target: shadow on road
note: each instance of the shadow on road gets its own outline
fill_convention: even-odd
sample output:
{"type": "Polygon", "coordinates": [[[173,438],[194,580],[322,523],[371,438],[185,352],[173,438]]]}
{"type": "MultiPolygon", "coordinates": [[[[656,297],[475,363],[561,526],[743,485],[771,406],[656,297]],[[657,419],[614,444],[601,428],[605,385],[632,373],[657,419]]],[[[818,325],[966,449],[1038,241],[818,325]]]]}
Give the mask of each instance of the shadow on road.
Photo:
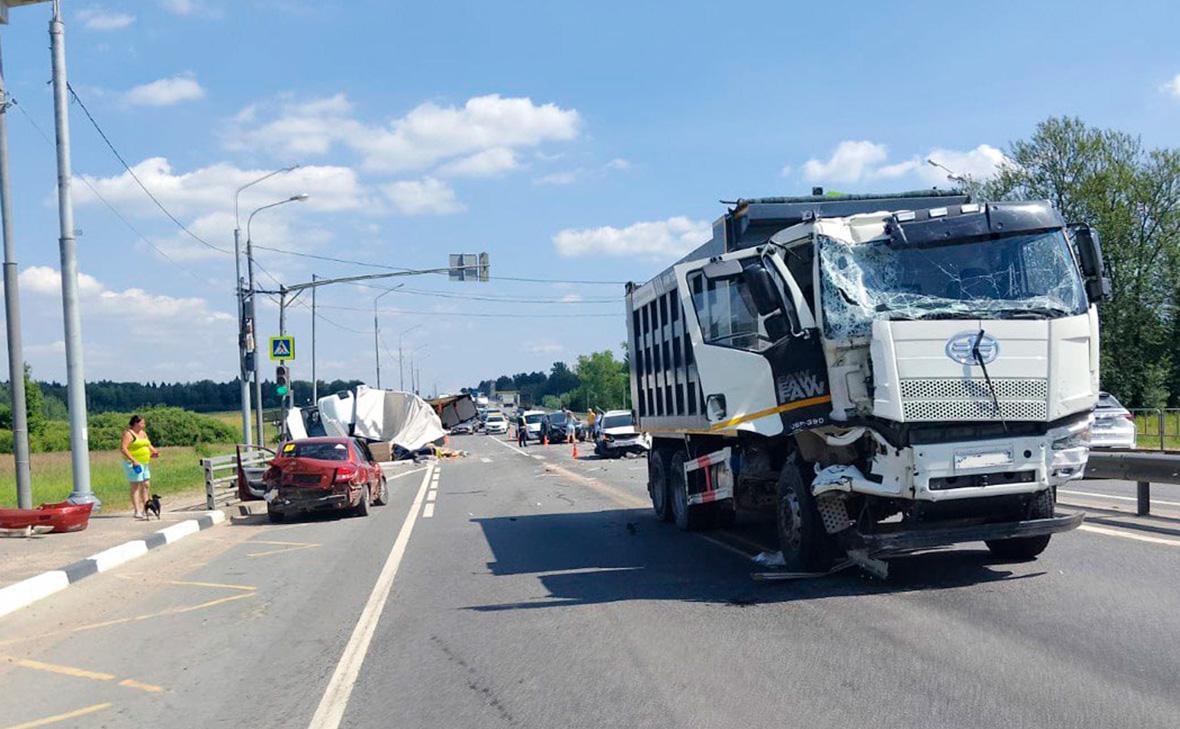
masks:
{"type": "Polygon", "coordinates": [[[469,606],[472,611],[493,611],[544,608],[638,600],[668,600],[724,604],[742,607],[834,597],[950,588],[1040,576],[1044,571],[1015,573],[984,549],[965,549],[930,552],[891,559],[890,578],[881,582],[855,572],[788,582],[754,583],[749,575],[761,569],[740,555],[656,520],[646,509],[620,509],[607,511],[509,516],[472,520],[481,527],[495,559],[486,566],[496,576],[536,574],[550,595],[546,598],[514,603],[469,606]]]}

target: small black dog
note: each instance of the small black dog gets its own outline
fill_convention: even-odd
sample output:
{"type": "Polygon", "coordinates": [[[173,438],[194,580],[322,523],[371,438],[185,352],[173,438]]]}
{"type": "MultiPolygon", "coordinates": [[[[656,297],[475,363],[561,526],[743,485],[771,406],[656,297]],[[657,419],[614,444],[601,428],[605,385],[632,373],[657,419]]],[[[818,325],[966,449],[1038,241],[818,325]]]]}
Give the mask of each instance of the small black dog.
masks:
{"type": "Polygon", "coordinates": [[[159,496],[155,494],[152,494],[150,499],[147,500],[145,504],[145,514],[149,519],[151,514],[154,514],[158,521],[161,517],[161,500],[159,496]]]}

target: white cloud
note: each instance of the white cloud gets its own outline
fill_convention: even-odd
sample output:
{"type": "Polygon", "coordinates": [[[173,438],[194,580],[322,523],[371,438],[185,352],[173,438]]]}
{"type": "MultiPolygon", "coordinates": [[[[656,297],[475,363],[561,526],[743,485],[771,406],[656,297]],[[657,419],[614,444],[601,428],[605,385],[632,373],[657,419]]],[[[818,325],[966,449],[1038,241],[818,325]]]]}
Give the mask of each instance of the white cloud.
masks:
{"type": "Polygon", "coordinates": [[[1180,100],[1180,75],[1179,73],[1165,84],[1161,85],[1160,90],[1176,99],[1180,100]]]}
{"type": "Polygon", "coordinates": [[[406,180],[384,184],[381,189],[399,213],[406,215],[445,214],[460,212],[466,208],[457,201],[454,190],[444,182],[432,177],[426,177],[420,180],[406,180]]]}
{"type": "Polygon", "coordinates": [[[595,254],[622,256],[664,257],[682,255],[709,239],[712,227],[705,221],[695,221],[679,215],[662,221],[638,222],[623,228],[608,226],[586,229],[564,229],[553,237],[554,244],[560,254],[568,257],[595,254]]]}
{"type": "MultiPolygon", "coordinates": [[[[175,173],[167,158],[153,156],[132,166],[136,176],[171,210],[178,215],[232,212],[235,191],[240,187],[267,174],[271,170],[239,168],[229,163],[219,163],[184,173],[175,173]]],[[[320,212],[335,212],[373,209],[374,195],[361,182],[354,170],[347,167],[325,165],[301,167],[289,173],[278,175],[245,191],[240,198],[243,217],[255,207],[304,192],[311,194],[308,201],[292,205],[299,209],[320,212]]],[[[84,179],[109,201],[138,215],[158,215],[158,211],[128,172],[104,178],[83,175],[84,179]]],[[[99,202],[86,184],[73,186],[76,203],[93,204],[99,202]]]]}
{"type": "Polygon", "coordinates": [[[519,165],[514,150],[504,147],[494,147],[448,163],[439,168],[439,174],[458,177],[489,177],[499,175],[505,172],[517,169],[519,165]]]}
{"type": "Polygon", "coordinates": [[[560,186],[574,184],[578,179],[578,171],[562,171],[543,175],[535,180],[536,184],[560,186]]]}
{"type": "Polygon", "coordinates": [[[100,6],[92,6],[78,11],[75,16],[87,29],[97,31],[110,31],[124,29],[135,23],[136,16],[126,13],[110,11],[100,6]]]}
{"type": "Polygon", "coordinates": [[[560,344],[548,341],[541,341],[537,342],[528,342],[525,346],[527,352],[537,354],[556,354],[564,351],[564,346],[560,344]]]}
{"type": "Polygon", "coordinates": [[[806,180],[840,183],[850,183],[860,181],[865,176],[866,172],[887,159],[887,150],[884,145],[866,141],[855,141],[849,140],[840,142],[830,158],[826,162],[812,158],[803,164],[803,174],[806,180]]]}
{"type": "Polygon", "coordinates": [[[624,171],[630,169],[632,165],[628,160],[621,158],[615,158],[606,163],[605,167],[607,170],[620,171],[624,171]]]}
{"type": "Polygon", "coordinates": [[[160,0],[160,4],[167,10],[177,15],[185,16],[194,14],[197,10],[196,3],[192,0],[160,0]]]}
{"type": "MultiPolygon", "coordinates": [[[[947,172],[930,164],[927,160],[933,160],[953,171],[957,175],[983,179],[993,175],[1005,159],[1003,153],[993,146],[982,144],[973,149],[964,151],[941,148],[935,148],[923,155],[915,155],[907,159],[887,164],[889,149],[883,144],[866,141],[845,140],[839,143],[829,160],[810,159],[803,164],[802,175],[807,181],[840,184],[850,184],[909,177],[924,185],[946,186],[954,181],[948,181],[947,172]]],[[[790,167],[784,167],[783,174],[789,174],[790,167]]]]}
{"type": "MultiPolygon", "coordinates": [[[[578,112],[549,103],[537,104],[527,97],[505,97],[495,94],[470,98],[461,106],[440,106],[430,101],[419,105],[403,116],[378,125],[356,119],[352,105],[343,93],[331,97],[304,102],[284,100],[272,120],[258,123],[261,105],[253,105],[237,115],[226,136],[227,147],[237,150],[266,150],[281,156],[323,155],[336,146],[344,146],[360,156],[364,167],[372,171],[397,172],[426,169],[498,148],[509,151],[555,141],[569,141],[578,135],[581,122],[578,112]]],[[[497,153],[501,162],[505,159],[503,151],[497,153]]]]}
{"type": "Polygon", "coordinates": [[[123,97],[126,103],[135,106],[150,106],[157,107],[170,106],[189,101],[202,99],[205,95],[205,89],[190,75],[182,75],[160,79],[130,89],[123,97]]]}
{"type": "MultiPolygon", "coordinates": [[[[197,297],[181,298],[151,293],[139,288],[130,288],[120,291],[109,288],[88,274],[78,273],[79,297],[88,318],[117,317],[126,325],[126,331],[139,336],[159,337],[163,328],[178,327],[184,332],[191,332],[194,327],[236,321],[232,314],[212,309],[205,299],[197,297]]],[[[56,269],[40,266],[32,266],[19,273],[19,282],[23,290],[31,294],[55,297],[60,297],[60,273],[56,269]]]]}
{"type": "Polygon", "coordinates": [[[576,293],[570,293],[561,297],[561,301],[564,303],[575,303],[580,302],[584,299],[582,296],[576,293]]]}

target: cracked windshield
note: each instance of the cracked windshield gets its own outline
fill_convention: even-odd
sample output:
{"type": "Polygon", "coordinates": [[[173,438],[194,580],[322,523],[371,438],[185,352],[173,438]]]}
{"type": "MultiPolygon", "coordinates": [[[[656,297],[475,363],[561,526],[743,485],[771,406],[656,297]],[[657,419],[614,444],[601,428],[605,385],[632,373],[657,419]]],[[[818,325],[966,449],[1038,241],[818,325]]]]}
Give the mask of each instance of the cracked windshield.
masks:
{"type": "Polygon", "coordinates": [[[1050,318],[1081,313],[1086,309],[1085,293],[1063,233],[1057,231],[970,242],[952,242],[938,246],[898,247],[886,239],[863,244],[849,244],[829,236],[819,236],[823,308],[825,333],[832,338],[867,335],[872,319],[1007,318],[1050,318]]]}

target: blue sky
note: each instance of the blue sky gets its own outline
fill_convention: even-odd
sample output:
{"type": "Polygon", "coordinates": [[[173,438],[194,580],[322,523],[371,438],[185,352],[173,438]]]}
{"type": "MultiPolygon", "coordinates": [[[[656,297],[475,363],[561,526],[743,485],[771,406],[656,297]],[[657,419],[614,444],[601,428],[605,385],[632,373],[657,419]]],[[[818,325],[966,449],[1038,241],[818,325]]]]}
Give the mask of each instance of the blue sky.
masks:
{"type": "MultiPolygon", "coordinates": [[[[707,235],[708,223],[724,211],[718,199],[807,192],[814,183],[845,191],[887,191],[947,183],[921,161],[930,155],[958,171],[988,174],[1009,142],[1027,135],[1039,119],[1064,114],[1142,135],[1149,146],[1180,145],[1180,58],[1173,39],[1180,15],[1175,3],[1054,2],[951,6],[933,3],[840,5],[771,3],[407,3],[352,0],[63,0],[71,83],[141,179],[193,232],[219,247],[232,246],[232,190],[255,176],[295,162],[305,167],[259,186],[242,198],[244,210],[304,191],[311,199],[259,214],[253,234],[259,245],[396,266],[439,267],[451,252],[489,251],[493,276],[546,279],[459,284],[423,276],[381,300],[384,347],[395,351],[398,331],[426,323],[403,338],[407,351],[418,347],[425,386],[451,389],[508,371],[546,369],[554,360],[618,345],[624,337],[620,286],[560,283],[567,280],[643,281],[707,235]]],[[[75,183],[88,379],[152,380],[227,379],[236,373],[232,259],[186,237],[141,193],[74,105],[71,118],[75,169],[168,259],[139,238],[80,181],[75,183]]],[[[0,32],[10,93],[24,110],[9,114],[15,225],[22,276],[27,358],[40,378],[63,379],[53,152],[22,112],[48,133],[52,128],[46,5],[16,9],[0,32]]],[[[341,287],[323,292],[320,332],[319,376],[373,378],[372,289],[341,287]]],[[[286,283],[373,270],[262,251],[260,263],[286,283]]],[[[301,341],[295,376],[309,374],[309,311],[295,307],[288,327],[301,341]]],[[[383,352],[384,384],[396,383],[397,359],[383,352]]],[[[263,335],[277,328],[274,306],[262,310],[263,335]]]]}

